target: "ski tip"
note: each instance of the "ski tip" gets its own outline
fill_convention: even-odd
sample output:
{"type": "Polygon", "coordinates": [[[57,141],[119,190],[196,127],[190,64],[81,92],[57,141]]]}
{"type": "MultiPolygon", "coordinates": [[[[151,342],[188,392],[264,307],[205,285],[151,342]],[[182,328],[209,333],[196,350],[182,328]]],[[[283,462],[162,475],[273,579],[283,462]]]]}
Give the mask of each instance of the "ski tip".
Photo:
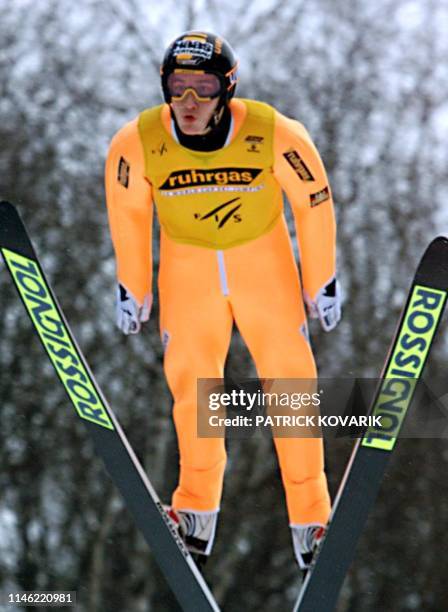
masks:
{"type": "Polygon", "coordinates": [[[429,282],[433,288],[448,292],[448,237],[442,235],[433,239],[425,251],[422,257],[416,273],[415,280],[421,284],[426,284],[429,282]]]}
{"type": "Polygon", "coordinates": [[[35,256],[34,252],[19,212],[13,204],[3,199],[0,203],[0,249],[8,249],[17,252],[25,256],[30,257],[35,256]]]}
{"type": "Polygon", "coordinates": [[[425,251],[424,256],[432,251],[434,252],[447,249],[448,245],[448,236],[442,235],[440,235],[433,239],[428,246],[425,251]]]}
{"type": "Polygon", "coordinates": [[[448,236],[444,235],[440,235],[433,240],[432,243],[440,243],[448,244],[448,236]]]}

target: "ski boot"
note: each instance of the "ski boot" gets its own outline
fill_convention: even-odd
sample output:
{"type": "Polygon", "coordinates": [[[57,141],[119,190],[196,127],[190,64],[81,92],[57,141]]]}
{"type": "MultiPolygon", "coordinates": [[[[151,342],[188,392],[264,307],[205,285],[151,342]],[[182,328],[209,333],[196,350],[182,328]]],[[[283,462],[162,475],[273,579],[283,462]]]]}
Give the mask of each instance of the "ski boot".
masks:
{"type": "Polygon", "coordinates": [[[179,532],[193,558],[200,569],[204,566],[211,552],[214,541],[218,512],[198,512],[179,510],[166,506],[165,509],[168,515],[179,532]]]}
{"type": "Polygon", "coordinates": [[[311,565],[313,557],[325,534],[325,527],[320,524],[311,524],[309,525],[291,525],[293,544],[295,555],[300,569],[306,574],[311,565]]]}

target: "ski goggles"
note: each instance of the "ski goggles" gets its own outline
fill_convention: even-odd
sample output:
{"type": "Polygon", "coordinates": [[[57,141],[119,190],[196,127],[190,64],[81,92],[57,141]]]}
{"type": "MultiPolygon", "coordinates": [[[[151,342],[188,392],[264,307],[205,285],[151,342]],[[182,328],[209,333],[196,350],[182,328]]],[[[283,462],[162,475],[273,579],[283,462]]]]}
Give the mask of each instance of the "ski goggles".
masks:
{"type": "Polygon", "coordinates": [[[176,70],[169,75],[167,81],[167,89],[172,100],[181,101],[191,92],[198,101],[202,102],[209,101],[221,95],[223,88],[221,81],[216,74],[198,71],[176,70]]]}

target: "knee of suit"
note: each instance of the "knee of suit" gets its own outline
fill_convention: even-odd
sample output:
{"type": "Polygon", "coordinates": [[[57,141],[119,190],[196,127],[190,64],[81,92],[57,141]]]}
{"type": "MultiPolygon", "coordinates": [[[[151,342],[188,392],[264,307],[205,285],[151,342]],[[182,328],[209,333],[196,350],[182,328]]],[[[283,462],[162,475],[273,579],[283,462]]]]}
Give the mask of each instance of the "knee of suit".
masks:
{"type": "Polygon", "coordinates": [[[205,355],[187,353],[169,358],[165,357],[164,364],[165,375],[170,389],[176,403],[189,399],[196,402],[197,388],[198,379],[223,379],[224,373],[225,356],[218,358],[212,354],[205,355]]]}
{"type": "Polygon", "coordinates": [[[290,378],[313,379],[317,378],[317,372],[313,354],[309,345],[303,337],[295,338],[294,342],[270,342],[266,337],[266,342],[259,346],[250,348],[253,355],[259,377],[266,378],[290,378]]]}

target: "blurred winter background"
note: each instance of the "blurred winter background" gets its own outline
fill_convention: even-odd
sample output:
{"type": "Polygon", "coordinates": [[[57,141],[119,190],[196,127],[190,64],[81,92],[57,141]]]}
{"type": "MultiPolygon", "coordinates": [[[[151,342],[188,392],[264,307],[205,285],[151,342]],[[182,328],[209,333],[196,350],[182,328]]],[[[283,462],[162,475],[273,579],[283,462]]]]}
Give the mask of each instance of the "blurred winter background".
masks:
{"type": "MultiPolygon", "coordinates": [[[[241,60],[240,96],[262,99],[306,124],[326,164],[337,206],[339,271],[345,295],[344,320],[336,331],[324,336],[313,323],[313,346],[323,376],[374,376],[379,372],[415,265],[429,239],[448,230],[446,195],[448,187],[448,3],[444,0],[334,0],[240,1],[195,0],[158,2],[141,0],[0,0],[0,196],[18,204],[48,275],[85,354],[162,499],[167,500],[176,480],[178,455],[170,417],[171,400],[164,381],[156,306],[150,323],[139,337],[123,338],[114,326],[114,264],[103,193],[103,166],[109,140],[117,129],[146,107],[161,102],[158,67],[165,45],[177,34],[192,27],[217,31],[230,40],[241,60]]],[[[80,612],[178,610],[143,540],[134,527],[42,351],[2,265],[0,276],[0,590],[77,590],[80,612]]],[[[338,612],[439,611],[448,609],[445,554],[448,521],[447,440],[402,440],[397,448],[341,597],[338,612]]],[[[228,612],[247,610],[270,612],[290,609],[299,585],[276,462],[270,441],[257,439],[229,442],[229,464],[215,553],[205,572],[220,604],[228,612]]],[[[350,449],[350,443],[332,440],[327,446],[329,479],[334,493],[350,449]]],[[[246,350],[235,334],[227,370],[233,379],[254,373],[246,350]]],[[[431,366],[433,373],[442,373],[448,357],[445,319],[431,366]]]]}

